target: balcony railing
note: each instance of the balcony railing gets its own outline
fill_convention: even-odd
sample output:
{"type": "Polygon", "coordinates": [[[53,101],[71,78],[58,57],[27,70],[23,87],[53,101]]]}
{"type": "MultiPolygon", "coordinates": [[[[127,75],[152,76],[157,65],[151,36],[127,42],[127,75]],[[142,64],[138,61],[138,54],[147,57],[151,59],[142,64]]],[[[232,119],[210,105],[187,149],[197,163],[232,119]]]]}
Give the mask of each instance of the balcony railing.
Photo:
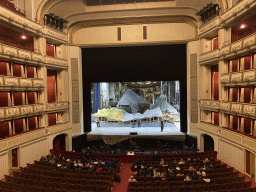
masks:
{"type": "Polygon", "coordinates": [[[204,64],[215,61],[218,59],[219,59],[220,55],[219,49],[217,49],[204,53],[200,54],[199,59],[199,63],[204,64]]]}
{"type": "Polygon", "coordinates": [[[46,103],[46,111],[56,111],[66,109],[69,107],[69,102],[65,101],[59,101],[61,102],[46,103]]]}

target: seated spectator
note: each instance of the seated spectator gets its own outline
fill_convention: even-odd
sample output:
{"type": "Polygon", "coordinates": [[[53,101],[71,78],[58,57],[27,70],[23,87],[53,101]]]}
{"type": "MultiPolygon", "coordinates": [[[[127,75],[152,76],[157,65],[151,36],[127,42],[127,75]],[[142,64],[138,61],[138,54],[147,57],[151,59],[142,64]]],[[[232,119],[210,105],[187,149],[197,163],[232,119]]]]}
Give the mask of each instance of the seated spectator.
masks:
{"type": "Polygon", "coordinates": [[[96,170],[96,171],[101,172],[103,171],[103,168],[102,167],[98,167],[96,170]]]}
{"type": "Polygon", "coordinates": [[[164,182],[166,180],[167,174],[166,172],[162,172],[160,176],[164,182]]]}
{"type": "Polygon", "coordinates": [[[185,164],[185,161],[182,159],[181,159],[178,164],[181,165],[181,164],[185,164]]]}
{"type": "Polygon", "coordinates": [[[191,181],[192,180],[190,176],[188,175],[186,175],[186,179],[185,177],[184,181],[191,181]]]}
{"type": "Polygon", "coordinates": [[[160,163],[159,164],[160,166],[164,165],[164,159],[161,159],[160,163]]]}
{"type": "Polygon", "coordinates": [[[204,163],[206,163],[210,162],[210,161],[207,157],[204,161],[204,163]]]}
{"type": "Polygon", "coordinates": [[[153,177],[160,177],[160,173],[159,169],[155,169],[153,173],[154,174],[153,177]]]}
{"type": "Polygon", "coordinates": [[[154,152],[152,160],[154,161],[158,161],[159,159],[159,157],[156,150],[155,153],[154,152]]]}
{"type": "Polygon", "coordinates": [[[189,170],[190,172],[194,172],[195,170],[195,168],[191,166],[190,165],[189,170]]]}
{"type": "Polygon", "coordinates": [[[131,171],[132,176],[133,175],[137,175],[137,171],[136,170],[132,170],[134,171],[131,171]]]}
{"type": "Polygon", "coordinates": [[[187,164],[191,163],[191,159],[189,157],[186,161],[186,165],[187,164]]]}
{"type": "Polygon", "coordinates": [[[55,164],[56,163],[56,159],[54,155],[53,157],[50,158],[49,163],[55,164]]]}
{"type": "Polygon", "coordinates": [[[215,169],[213,165],[211,163],[208,169],[211,170],[215,169]]]}
{"type": "Polygon", "coordinates": [[[120,177],[117,173],[115,176],[115,182],[116,182],[120,183],[121,181],[120,177]]]}
{"type": "Polygon", "coordinates": [[[185,175],[179,171],[176,176],[177,177],[181,177],[185,175]]]}
{"type": "Polygon", "coordinates": [[[202,174],[202,179],[206,179],[206,172],[203,171],[202,174]]]}
{"type": "Polygon", "coordinates": [[[132,174],[129,179],[129,182],[137,182],[137,181],[133,176],[132,174]]]}

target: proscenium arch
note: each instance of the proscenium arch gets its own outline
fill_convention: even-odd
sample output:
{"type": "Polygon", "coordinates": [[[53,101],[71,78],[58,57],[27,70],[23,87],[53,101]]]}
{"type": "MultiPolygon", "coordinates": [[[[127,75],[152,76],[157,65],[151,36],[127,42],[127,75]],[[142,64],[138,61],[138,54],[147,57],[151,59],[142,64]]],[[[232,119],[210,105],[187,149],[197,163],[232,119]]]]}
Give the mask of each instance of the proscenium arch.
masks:
{"type": "Polygon", "coordinates": [[[74,33],[80,29],[92,27],[109,26],[128,25],[145,24],[151,24],[172,23],[184,23],[188,24],[194,28],[194,39],[195,41],[198,37],[198,21],[193,17],[188,16],[184,15],[179,15],[181,16],[159,16],[151,17],[131,18],[120,18],[108,19],[94,20],[84,21],[77,23],[75,23],[69,27],[68,34],[68,43],[71,44],[73,43],[73,37],[74,33]]]}

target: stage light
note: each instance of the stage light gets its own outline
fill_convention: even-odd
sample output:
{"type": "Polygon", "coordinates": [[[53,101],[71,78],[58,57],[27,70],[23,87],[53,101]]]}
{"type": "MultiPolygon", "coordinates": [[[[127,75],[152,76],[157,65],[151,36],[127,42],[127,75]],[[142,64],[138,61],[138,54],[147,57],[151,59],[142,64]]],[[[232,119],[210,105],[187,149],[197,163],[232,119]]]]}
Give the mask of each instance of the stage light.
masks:
{"type": "Polygon", "coordinates": [[[240,29],[244,29],[246,26],[247,25],[243,24],[240,26],[240,29]]]}
{"type": "Polygon", "coordinates": [[[24,35],[23,35],[20,37],[24,40],[28,38],[24,35]]]}

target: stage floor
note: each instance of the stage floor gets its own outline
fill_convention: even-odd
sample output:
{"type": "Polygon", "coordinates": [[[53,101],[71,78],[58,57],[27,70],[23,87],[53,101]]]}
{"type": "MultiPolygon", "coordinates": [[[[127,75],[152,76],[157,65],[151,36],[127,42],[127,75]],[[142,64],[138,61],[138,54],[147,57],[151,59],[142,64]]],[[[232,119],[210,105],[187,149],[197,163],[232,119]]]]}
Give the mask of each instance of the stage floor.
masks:
{"type": "Polygon", "coordinates": [[[127,138],[140,137],[147,137],[168,139],[181,140],[185,140],[186,136],[185,134],[180,131],[180,123],[165,123],[163,132],[161,132],[161,129],[158,122],[147,122],[141,123],[140,127],[136,124],[134,128],[133,129],[131,124],[117,123],[102,122],[100,123],[100,127],[97,127],[95,122],[91,122],[92,131],[87,134],[88,141],[89,140],[93,140],[102,139],[106,142],[109,143],[113,143],[111,139],[116,141],[117,140],[121,141],[127,139],[127,138]],[[135,132],[138,134],[134,135],[130,135],[131,132],[135,132]]]}

